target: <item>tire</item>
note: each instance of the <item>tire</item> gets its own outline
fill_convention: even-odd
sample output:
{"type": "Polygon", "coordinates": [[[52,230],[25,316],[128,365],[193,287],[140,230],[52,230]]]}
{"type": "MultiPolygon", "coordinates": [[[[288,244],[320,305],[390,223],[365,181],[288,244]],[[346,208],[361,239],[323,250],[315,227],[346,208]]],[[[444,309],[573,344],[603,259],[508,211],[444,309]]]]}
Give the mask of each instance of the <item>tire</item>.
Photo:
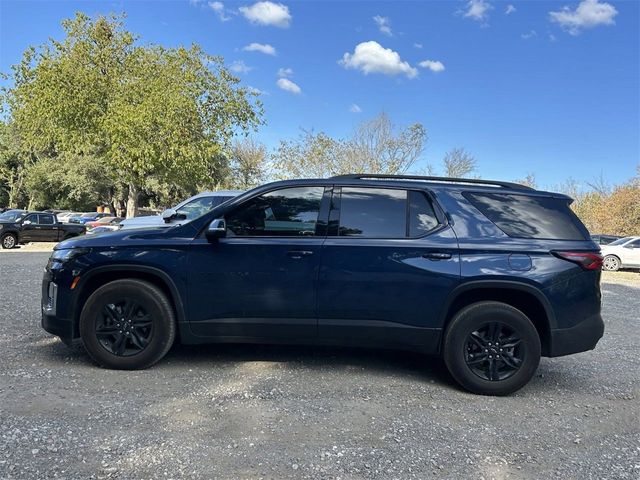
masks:
{"type": "Polygon", "coordinates": [[[105,368],[131,370],[148,368],[164,357],[173,344],[176,333],[176,322],[172,306],[164,293],[157,287],[149,282],[133,279],[125,279],[110,282],[97,289],[87,300],[82,310],[79,323],[81,339],[89,355],[100,365],[105,368]]]}
{"type": "Polygon", "coordinates": [[[3,235],[1,239],[1,244],[3,249],[11,249],[16,247],[18,242],[17,241],[17,237],[16,235],[12,233],[8,233],[8,234],[3,235]]]}
{"type": "Polygon", "coordinates": [[[504,303],[487,301],[473,304],[464,308],[456,314],[446,329],[443,348],[444,361],[453,378],[466,390],[480,395],[507,395],[518,390],[528,383],[533,376],[539,364],[541,353],[540,339],[536,329],[527,316],[517,309],[504,303]]]}
{"type": "Polygon", "coordinates": [[[607,271],[617,271],[619,270],[621,266],[621,262],[619,258],[617,256],[613,255],[606,255],[603,260],[602,268],[607,271]]]}

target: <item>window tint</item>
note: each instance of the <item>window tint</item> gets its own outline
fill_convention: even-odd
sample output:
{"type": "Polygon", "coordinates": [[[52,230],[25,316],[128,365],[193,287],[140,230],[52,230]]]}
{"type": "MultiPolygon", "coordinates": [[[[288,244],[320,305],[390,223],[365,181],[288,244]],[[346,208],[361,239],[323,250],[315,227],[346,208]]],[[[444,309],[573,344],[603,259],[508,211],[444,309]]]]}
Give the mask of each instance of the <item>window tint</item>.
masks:
{"type": "Polygon", "coordinates": [[[415,191],[409,191],[409,236],[414,237],[421,236],[432,230],[438,225],[438,221],[432,205],[424,193],[415,191]]]}
{"type": "Polygon", "coordinates": [[[321,201],[325,187],[297,187],[273,191],[248,201],[226,216],[227,228],[230,235],[249,236],[293,236],[314,235],[321,201]]]}
{"type": "Polygon", "coordinates": [[[29,221],[33,224],[37,224],[38,223],[38,219],[36,214],[30,214],[24,218],[24,221],[29,221]]]}
{"type": "Polygon", "coordinates": [[[341,195],[339,236],[355,236],[385,238],[401,238],[406,237],[407,230],[406,226],[407,210],[407,190],[372,188],[361,188],[343,187],[341,195]]]}
{"type": "Polygon", "coordinates": [[[569,208],[569,202],[564,199],[511,194],[493,193],[475,193],[467,192],[463,195],[490,220],[509,236],[523,238],[578,240],[585,240],[589,238],[587,230],[569,208]]]}
{"type": "Polygon", "coordinates": [[[631,242],[630,241],[629,246],[631,246],[633,248],[640,248],[640,240],[635,240],[637,241],[631,242]]]}
{"type": "Polygon", "coordinates": [[[44,214],[40,214],[39,216],[38,214],[39,220],[38,224],[46,225],[50,225],[54,224],[53,216],[52,215],[44,214]]]}

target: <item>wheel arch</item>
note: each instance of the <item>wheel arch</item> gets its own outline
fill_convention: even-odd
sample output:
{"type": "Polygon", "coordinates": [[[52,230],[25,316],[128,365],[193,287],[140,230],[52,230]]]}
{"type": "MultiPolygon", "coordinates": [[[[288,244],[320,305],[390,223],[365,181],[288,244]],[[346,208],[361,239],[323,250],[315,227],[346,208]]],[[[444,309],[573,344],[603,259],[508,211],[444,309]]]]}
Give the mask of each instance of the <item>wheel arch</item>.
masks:
{"type": "Polygon", "coordinates": [[[444,332],[454,315],[466,306],[483,301],[498,301],[512,306],[523,312],[532,322],[539,334],[542,350],[542,355],[547,355],[550,348],[550,332],[555,324],[555,316],[548,300],[538,288],[521,282],[493,280],[465,282],[454,290],[446,301],[441,324],[444,332]]]}
{"type": "MultiPolygon", "coordinates": [[[[147,281],[163,291],[171,303],[179,327],[185,320],[184,305],[179,290],[169,275],[161,269],[149,266],[122,264],[97,267],[82,274],[76,288],[72,314],[74,329],[74,336],[77,336],[79,331],[78,326],[80,315],[85,304],[90,295],[103,285],[112,281],[124,279],[135,279],[147,281]]],[[[178,328],[178,335],[181,330],[178,328]]]]}

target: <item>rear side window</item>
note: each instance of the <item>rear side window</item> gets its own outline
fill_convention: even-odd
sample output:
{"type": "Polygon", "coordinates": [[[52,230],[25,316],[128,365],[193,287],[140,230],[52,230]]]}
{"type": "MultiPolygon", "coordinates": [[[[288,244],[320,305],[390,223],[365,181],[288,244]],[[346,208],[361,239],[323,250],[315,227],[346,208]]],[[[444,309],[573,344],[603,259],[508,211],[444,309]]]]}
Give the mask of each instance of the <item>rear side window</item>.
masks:
{"type": "Polygon", "coordinates": [[[39,224],[46,225],[50,225],[54,224],[54,220],[52,215],[43,214],[39,214],[39,224]]]}
{"type": "Polygon", "coordinates": [[[496,193],[476,193],[467,192],[463,194],[476,208],[510,237],[542,239],[585,240],[589,238],[587,230],[571,210],[567,200],[559,198],[530,196],[524,195],[496,193]]]}
{"type": "Polygon", "coordinates": [[[421,236],[433,229],[439,224],[432,206],[427,197],[420,192],[397,189],[343,187],[341,192],[338,236],[355,236],[373,238],[401,238],[421,236]]]}

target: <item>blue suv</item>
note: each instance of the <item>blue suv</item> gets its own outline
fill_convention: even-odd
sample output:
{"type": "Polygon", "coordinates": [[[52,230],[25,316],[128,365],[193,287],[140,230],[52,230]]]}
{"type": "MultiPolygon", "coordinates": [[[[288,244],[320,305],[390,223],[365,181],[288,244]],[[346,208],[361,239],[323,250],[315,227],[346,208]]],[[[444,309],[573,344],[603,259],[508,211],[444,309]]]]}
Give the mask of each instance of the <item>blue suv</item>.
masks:
{"type": "Polygon", "coordinates": [[[57,245],[47,265],[42,286],[42,326],[68,343],[80,338],[91,357],[101,366],[118,369],[145,369],[160,360],[177,340],[182,343],[247,343],[320,344],[395,348],[442,355],[451,375],[463,388],[479,394],[502,395],[517,391],[533,377],[541,356],[555,357],[593,349],[602,335],[600,280],[602,258],[584,226],[570,209],[571,198],[506,182],[416,176],[347,175],[324,179],[291,180],[267,184],[241,195],[187,223],[168,228],[128,230],[68,240],[57,245]]]}

